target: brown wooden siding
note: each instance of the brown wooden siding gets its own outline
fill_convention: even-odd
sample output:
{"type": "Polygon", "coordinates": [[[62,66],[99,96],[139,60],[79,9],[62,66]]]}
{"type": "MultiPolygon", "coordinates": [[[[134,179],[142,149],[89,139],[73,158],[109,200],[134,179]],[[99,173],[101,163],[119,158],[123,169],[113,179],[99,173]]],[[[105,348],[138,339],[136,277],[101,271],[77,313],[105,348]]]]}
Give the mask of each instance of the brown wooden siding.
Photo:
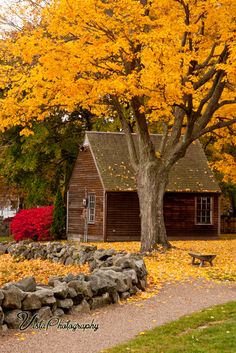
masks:
{"type": "MultiPolygon", "coordinates": [[[[218,194],[204,194],[182,193],[166,193],[164,200],[164,214],[167,234],[170,239],[175,238],[191,239],[192,238],[198,239],[205,238],[214,238],[218,236],[218,194]],[[212,225],[195,225],[195,200],[196,196],[213,196],[213,210],[212,225]]],[[[133,192],[107,192],[107,216],[106,229],[107,241],[119,241],[140,240],[140,230],[139,203],[137,193],[133,192]]]]}
{"type": "Polygon", "coordinates": [[[107,241],[123,241],[140,240],[140,229],[139,206],[138,197],[136,192],[107,192],[107,220],[106,229],[107,241]]]}
{"type": "Polygon", "coordinates": [[[88,193],[93,192],[96,196],[95,223],[93,224],[88,224],[88,241],[104,241],[103,234],[103,187],[90,150],[87,146],[84,151],[80,151],[73,171],[68,190],[69,197],[68,204],[68,218],[67,222],[68,226],[68,238],[81,238],[83,241],[84,235],[84,228],[85,224],[83,216],[83,209],[84,211],[83,200],[85,197],[85,187],[88,193]]]}
{"type": "Polygon", "coordinates": [[[164,213],[165,221],[167,232],[168,237],[171,238],[177,237],[179,238],[189,238],[196,237],[200,239],[203,238],[218,237],[218,206],[219,198],[218,194],[204,194],[182,193],[166,193],[164,200],[164,213]],[[195,201],[197,196],[213,196],[213,202],[212,225],[200,225],[196,224],[196,208],[195,201]]]}

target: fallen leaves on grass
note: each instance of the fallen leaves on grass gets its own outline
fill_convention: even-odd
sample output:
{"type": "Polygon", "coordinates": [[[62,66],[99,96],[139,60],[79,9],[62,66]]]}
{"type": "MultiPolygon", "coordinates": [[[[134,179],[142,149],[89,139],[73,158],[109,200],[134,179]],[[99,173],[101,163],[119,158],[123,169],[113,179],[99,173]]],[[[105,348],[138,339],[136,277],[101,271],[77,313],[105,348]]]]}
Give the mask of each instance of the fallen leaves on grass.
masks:
{"type": "Polygon", "coordinates": [[[0,286],[4,285],[5,283],[13,281],[17,281],[25,277],[30,276],[34,276],[37,283],[47,284],[49,276],[64,276],[68,274],[68,273],[77,274],[82,272],[87,273],[89,272],[88,265],[79,266],[77,265],[70,265],[66,266],[62,264],[50,262],[49,260],[42,260],[38,259],[32,260],[26,260],[18,262],[13,259],[9,254],[7,254],[0,256],[0,286]]]}

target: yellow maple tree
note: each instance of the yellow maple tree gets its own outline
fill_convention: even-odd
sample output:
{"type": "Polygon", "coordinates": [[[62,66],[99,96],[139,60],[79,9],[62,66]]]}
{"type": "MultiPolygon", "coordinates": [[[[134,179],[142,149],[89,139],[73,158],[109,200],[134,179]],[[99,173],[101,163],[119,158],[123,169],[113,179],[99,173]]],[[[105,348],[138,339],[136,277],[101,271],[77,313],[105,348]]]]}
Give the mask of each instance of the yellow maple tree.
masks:
{"type": "Polygon", "coordinates": [[[163,198],[170,171],[176,162],[184,156],[190,144],[199,137],[214,130],[229,126],[236,122],[234,107],[235,102],[236,54],[236,3],[232,0],[87,0],[52,0],[48,2],[35,2],[31,14],[18,4],[19,13],[27,12],[27,16],[22,20],[20,29],[3,33],[1,41],[1,63],[0,86],[2,93],[0,101],[0,125],[1,129],[20,124],[26,127],[22,132],[30,135],[31,119],[45,119],[59,107],[71,112],[78,105],[101,117],[112,116],[119,119],[126,135],[131,163],[136,175],[141,217],[141,249],[145,251],[150,250],[157,243],[161,243],[168,247],[163,214],[163,198]],[[162,127],[163,136],[159,154],[156,154],[149,133],[148,127],[150,122],[162,127]],[[135,128],[138,135],[138,150],[134,143],[130,127],[130,120],[135,121],[135,128]]]}

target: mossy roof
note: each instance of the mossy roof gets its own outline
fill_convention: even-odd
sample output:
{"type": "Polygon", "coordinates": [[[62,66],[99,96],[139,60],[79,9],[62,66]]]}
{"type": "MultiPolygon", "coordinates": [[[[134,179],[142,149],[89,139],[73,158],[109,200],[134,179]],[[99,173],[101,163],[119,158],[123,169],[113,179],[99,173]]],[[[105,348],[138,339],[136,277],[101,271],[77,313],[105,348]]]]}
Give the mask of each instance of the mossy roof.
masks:
{"type": "MultiPolygon", "coordinates": [[[[124,133],[96,132],[86,132],[85,146],[87,143],[90,147],[103,184],[106,191],[136,191],[135,178],[133,168],[131,167],[126,139],[124,133]]],[[[190,145],[184,158],[180,159],[175,165],[171,171],[167,187],[167,191],[172,192],[220,192],[220,189],[209,166],[203,149],[199,141],[196,141],[190,145]]],[[[157,152],[159,150],[161,139],[161,135],[156,134],[152,134],[151,137],[157,152]]],[[[136,136],[134,133],[134,140],[136,140],[136,136]]]]}

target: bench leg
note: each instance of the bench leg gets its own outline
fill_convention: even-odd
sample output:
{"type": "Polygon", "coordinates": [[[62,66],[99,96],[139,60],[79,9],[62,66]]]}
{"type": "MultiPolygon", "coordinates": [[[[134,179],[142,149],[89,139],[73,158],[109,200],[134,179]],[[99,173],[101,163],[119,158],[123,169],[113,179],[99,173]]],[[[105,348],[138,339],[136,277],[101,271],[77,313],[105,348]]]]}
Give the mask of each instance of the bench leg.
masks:
{"type": "Polygon", "coordinates": [[[193,257],[192,260],[192,265],[195,265],[195,257],[193,257]]]}
{"type": "Polygon", "coordinates": [[[204,260],[201,260],[200,265],[200,267],[203,267],[205,262],[204,260]]]}
{"type": "Polygon", "coordinates": [[[209,261],[212,268],[213,264],[212,261],[209,261]]]}

